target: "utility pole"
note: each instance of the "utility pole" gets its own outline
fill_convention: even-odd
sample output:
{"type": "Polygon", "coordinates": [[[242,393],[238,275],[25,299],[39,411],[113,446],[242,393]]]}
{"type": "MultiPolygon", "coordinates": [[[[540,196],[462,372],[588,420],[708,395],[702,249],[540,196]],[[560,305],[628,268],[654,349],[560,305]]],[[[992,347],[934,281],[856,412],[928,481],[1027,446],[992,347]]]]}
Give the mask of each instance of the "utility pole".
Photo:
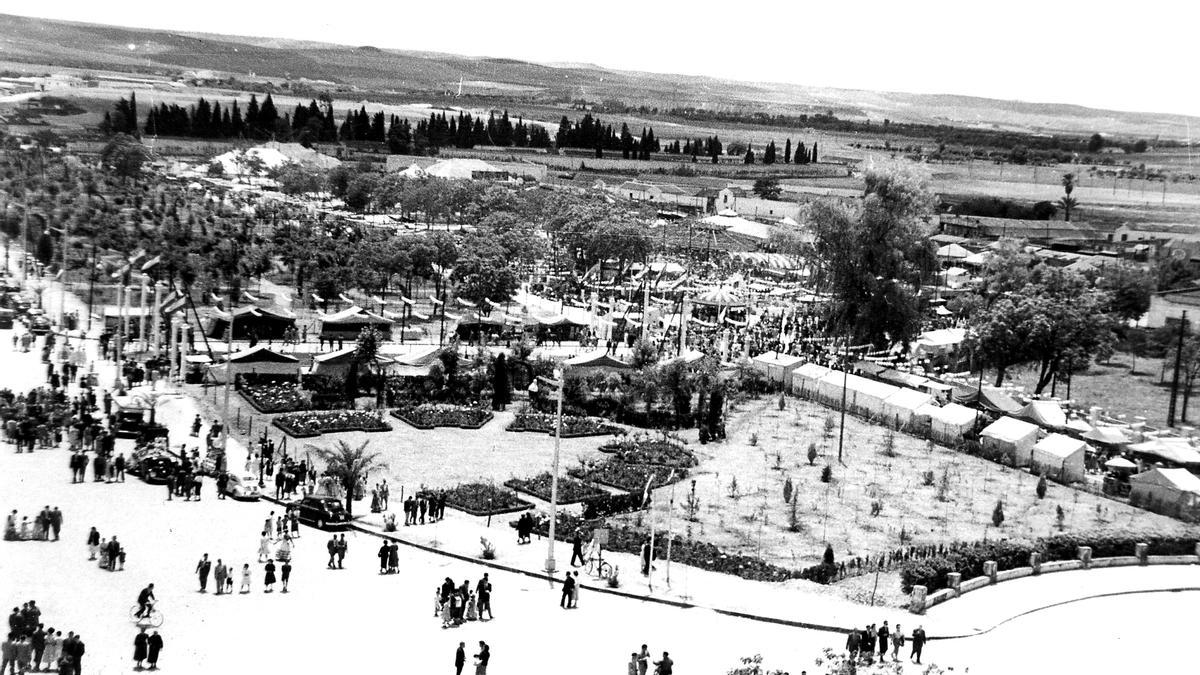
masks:
{"type": "Polygon", "coordinates": [[[1170,428],[1174,426],[1177,407],[1177,399],[1181,365],[1183,343],[1186,331],[1187,321],[1187,311],[1181,313],[1178,336],[1174,370],[1168,409],[1167,424],[1170,428]]]}
{"type": "Polygon", "coordinates": [[[843,458],[844,433],[845,429],[846,411],[846,403],[848,383],[850,335],[848,332],[845,337],[846,345],[844,352],[844,358],[842,366],[843,370],[843,388],[841,402],[840,425],[839,434],[838,457],[839,464],[844,465],[843,458]]]}
{"type": "Polygon", "coordinates": [[[97,248],[94,242],[92,248],[91,265],[89,275],[88,304],[87,330],[89,333],[92,326],[92,321],[94,292],[97,248]]]}

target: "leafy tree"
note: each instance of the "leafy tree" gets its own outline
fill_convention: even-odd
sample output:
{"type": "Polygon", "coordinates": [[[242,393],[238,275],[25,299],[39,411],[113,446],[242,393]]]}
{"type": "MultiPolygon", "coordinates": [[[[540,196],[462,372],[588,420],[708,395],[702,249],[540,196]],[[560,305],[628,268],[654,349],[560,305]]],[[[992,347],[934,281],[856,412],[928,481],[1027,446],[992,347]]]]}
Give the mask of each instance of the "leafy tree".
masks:
{"type": "Polygon", "coordinates": [[[749,165],[755,163],[755,154],[752,147],[748,147],[744,156],[743,160],[745,164],[749,165]]]}
{"type": "Polygon", "coordinates": [[[1154,278],[1146,271],[1131,265],[1119,264],[1109,264],[1098,270],[1098,277],[1094,279],[1094,284],[1108,293],[1108,302],[1105,311],[1122,322],[1134,321],[1149,311],[1151,295],[1154,291],[1154,278]]]}
{"type": "Polygon", "coordinates": [[[100,163],[102,168],[121,178],[123,183],[128,179],[133,179],[135,183],[141,172],[142,168],[148,157],[148,153],[145,147],[138,140],[126,133],[117,133],[110,138],[100,152],[100,163]]]}
{"type": "Polygon", "coordinates": [[[331,447],[315,448],[317,455],[325,464],[324,474],[336,480],[346,491],[346,511],[352,514],[353,498],[360,482],[364,481],[369,473],[387,469],[387,464],[381,458],[381,453],[367,452],[369,440],[356,447],[350,446],[347,442],[339,440],[331,447]]]}
{"type": "Polygon", "coordinates": [[[923,178],[909,169],[898,166],[884,170],[872,169],[867,172],[865,197],[861,206],[854,207],[830,200],[815,202],[810,212],[815,237],[814,250],[823,264],[818,271],[818,283],[833,294],[828,317],[834,325],[850,332],[856,343],[868,342],[880,346],[911,340],[920,327],[921,315],[917,292],[923,270],[933,267],[934,249],[925,235],[921,218],[931,210],[931,194],[923,178]]]}
{"type": "Polygon", "coordinates": [[[1159,291],[1176,289],[1190,286],[1196,277],[1195,271],[1185,258],[1170,257],[1159,262],[1156,268],[1157,282],[1156,286],[1159,291]]]}
{"type": "Polygon", "coordinates": [[[519,280],[512,267],[505,249],[493,238],[478,233],[464,238],[458,249],[458,254],[452,277],[455,282],[458,296],[480,305],[484,304],[485,298],[498,302],[507,302],[518,288],[519,280]]]}
{"type": "Polygon", "coordinates": [[[756,179],[753,186],[754,192],[762,198],[774,200],[779,198],[782,193],[782,189],[777,178],[769,177],[756,179]]]}
{"type": "Polygon", "coordinates": [[[1087,145],[1087,153],[1098,153],[1105,145],[1105,140],[1102,135],[1098,133],[1094,133],[1090,138],[1087,145]]]}

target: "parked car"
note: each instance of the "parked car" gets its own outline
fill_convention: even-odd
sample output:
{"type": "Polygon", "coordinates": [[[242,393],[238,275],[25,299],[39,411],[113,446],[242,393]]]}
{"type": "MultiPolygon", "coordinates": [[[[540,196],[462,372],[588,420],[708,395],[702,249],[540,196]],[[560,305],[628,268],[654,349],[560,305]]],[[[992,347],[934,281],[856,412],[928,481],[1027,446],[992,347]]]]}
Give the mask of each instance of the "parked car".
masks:
{"type": "Polygon", "coordinates": [[[44,315],[33,316],[29,325],[29,332],[36,335],[43,335],[49,333],[51,329],[51,321],[44,315]]]}
{"type": "Polygon", "coordinates": [[[174,456],[157,452],[153,452],[140,457],[136,456],[131,457],[127,472],[140,478],[146,483],[162,485],[166,483],[169,476],[178,472],[180,463],[174,456]]]}
{"type": "Polygon", "coordinates": [[[311,524],[320,529],[330,526],[344,526],[350,522],[350,516],[340,499],[328,496],[307,496],[289,505],[297,510],[298,517],[303,522],[311,524]]]}
{"type": "Polygon", "coordinates": [[[258,478],[248,473],[237,474],[235,473],[230,473],[226,489],[226,493],[234,499],[245,500],[258,500],[261,496],[261,491],[258,482],[258,478]]]}

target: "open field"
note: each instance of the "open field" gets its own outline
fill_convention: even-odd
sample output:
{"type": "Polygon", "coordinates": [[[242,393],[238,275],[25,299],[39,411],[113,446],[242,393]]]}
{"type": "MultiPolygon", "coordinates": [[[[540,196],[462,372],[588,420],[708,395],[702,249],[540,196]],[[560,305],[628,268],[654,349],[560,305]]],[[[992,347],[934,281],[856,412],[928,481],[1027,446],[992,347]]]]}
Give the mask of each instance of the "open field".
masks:
{"type": "MultiPolygon", "coordinates": [[[[1030,538],[1057,534],[1056,507],[1061,505],[1065,513],[1063,532],[1137,529],[1177,534],[1200,531],[1195,527],[1086,492],[1051,483],[1045,500],[1036,499],[1034,476],[902,434],[894,435],[894,457],[883,454],[886,429],[848,415],[846,422],[844,466],[837,463],[837,430],[828,439],[823,432],[825,419],[837,413],[818,404],[794,398],[786,399],[786,410],[778,411],[775,398],[757,400],[731,416],[728,442],[693,447],[702,461],[693,473],[699,505],[695,523],[685,520],[689,482],[676,485],[674,531],[715,543],[725,549],[756,555],[786,568],[817,564],[828,540],[839,560],[899,549],[902,529],[914,545],[1001,538],[1030,538]],[[789,532],[789,510],[782,497],[783,483],[790,476],[798,496],[798,532],[789,532]],[[1003,501],[1006,518],[1001,528],[993,528],[991,517],[997,501],[1003,501]],[[809,443],[816,443],[821,455],[811,467],[805,457],[809,443]],[[819,481],[823,465],[832,464],[834,481],[828,485],[819,481]],[[934,473],[934,485],[923,485],[926,470],[934,473]],[[880,515],[871,516],[873,502],[881,503],[880,515]],[[752,433],[757,435],[757,446],[749,443],[752,433]],[[943,500],[938,496],[944,481],[943,500]]],[[[669,489],[658,489],[655,498],[660,507],[669,501],[669,489]]],[[[622,517],[636,522],[638,514],[622,517]]]]}

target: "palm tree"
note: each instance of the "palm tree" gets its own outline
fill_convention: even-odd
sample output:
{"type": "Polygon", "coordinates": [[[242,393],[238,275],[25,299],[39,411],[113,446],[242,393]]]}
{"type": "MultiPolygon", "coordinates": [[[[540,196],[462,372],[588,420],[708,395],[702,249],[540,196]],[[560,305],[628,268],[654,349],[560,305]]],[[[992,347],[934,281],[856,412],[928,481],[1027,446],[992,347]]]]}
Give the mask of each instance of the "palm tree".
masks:
{"type": "Polygon", "coordinates": [[[1067,173],[1062,176],[1062,183],[1065,195],[1058,201],[1064,210],[1064,222],[1070,222],[1072,209],[1078,204],[1077,200],[1071,196],[1075,186],[1075,178],[1073,173],[1067,173]]]}
{"type": "Polygon", "coordinates": [[[352,447],[344,441],[338,440],[333,447],[315,448],[318,457],[325,461],[325,474],[335,479],[346,490],[346,509],[348,514],[352,513],[352,504],[356,487],[371,471],[387,469],[387,463],[380,459],[380,453],[365,451],[370,441],[365,441],[357,447],[352,447]]]}

